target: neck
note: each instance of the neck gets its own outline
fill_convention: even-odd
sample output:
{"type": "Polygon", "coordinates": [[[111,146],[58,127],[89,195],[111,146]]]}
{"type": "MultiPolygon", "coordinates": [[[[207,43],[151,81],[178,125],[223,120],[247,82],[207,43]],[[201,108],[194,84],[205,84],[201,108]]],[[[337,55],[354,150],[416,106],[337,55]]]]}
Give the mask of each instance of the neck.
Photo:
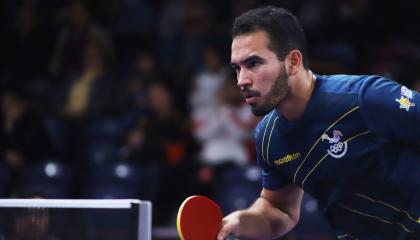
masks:
{"type": "Polygon", "coordinates": [[[289,78],[289,84],[291,91],[286,99],[279,104],[277,108],[287,120],[293,121],[297,120],[303,116],[304,112],[312,94],[314,87],[315,83],[315,79],[311,71],[304,69],[295,75],[289,78]]]}

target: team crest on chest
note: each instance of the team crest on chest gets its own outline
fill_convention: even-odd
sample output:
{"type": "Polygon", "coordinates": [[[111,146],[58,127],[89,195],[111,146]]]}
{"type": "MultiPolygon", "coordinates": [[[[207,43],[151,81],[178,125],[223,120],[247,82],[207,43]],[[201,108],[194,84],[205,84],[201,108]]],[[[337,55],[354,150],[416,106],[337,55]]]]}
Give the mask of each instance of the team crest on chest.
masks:
{"type": "Polygon", "coordinates": [[[340,158],[344,156],[347,152],[347,142],[344,142],[340,141],[343,136],[343,134],[338,130],[333,130],[333,135],[334,136],[330,137],[326,134],[321,135],[321,139],[322,141],[326,140],[330,143],[330,147],[329,148],[327,151],[329,155],[335,158],[340,158]]]}

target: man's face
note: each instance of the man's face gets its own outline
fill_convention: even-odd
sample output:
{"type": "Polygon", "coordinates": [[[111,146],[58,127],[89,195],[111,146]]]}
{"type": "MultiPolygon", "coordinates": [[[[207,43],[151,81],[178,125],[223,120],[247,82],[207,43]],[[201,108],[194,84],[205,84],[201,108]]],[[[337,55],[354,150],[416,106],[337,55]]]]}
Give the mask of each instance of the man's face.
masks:
{"type": "Polygon", "coordinates": [[[231,64],[237,73],[237,84],[241,89],[241,93],[245,99],[246,103],[250,105],[253,113],[258,116],[263,116],[273,109],[286,97],[290,90],[288,83],[288,78],[284,64],[284,62],[280,62],[275,53],[268,48],[269,40],[267,33],[263,31],[258,31],[251,33],[237,36],[233,40],[231,48],[231,64]]]}

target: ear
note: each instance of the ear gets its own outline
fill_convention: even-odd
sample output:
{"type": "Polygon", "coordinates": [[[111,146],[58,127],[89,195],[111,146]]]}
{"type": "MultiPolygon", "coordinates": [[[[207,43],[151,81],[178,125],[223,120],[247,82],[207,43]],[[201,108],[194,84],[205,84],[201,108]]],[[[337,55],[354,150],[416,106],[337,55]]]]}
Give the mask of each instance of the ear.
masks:
{"type": "Polygon", "coordinates": [[[286,57],[285,65],[287,74],[290,76],[297,74],[302,64],[302,55],[300,51],[298,50],[293,50],[289,52],[289,53],[286,57]]]}

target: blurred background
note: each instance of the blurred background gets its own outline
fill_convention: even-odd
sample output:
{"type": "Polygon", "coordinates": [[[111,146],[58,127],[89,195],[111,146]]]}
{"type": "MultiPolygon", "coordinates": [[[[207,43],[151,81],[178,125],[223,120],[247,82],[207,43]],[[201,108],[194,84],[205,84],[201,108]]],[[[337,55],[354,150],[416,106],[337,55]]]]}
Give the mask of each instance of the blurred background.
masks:
{"type": "MultiPolygon", "coordinates": [[[[403,0],[398,2],[374,0],[279,0],[275,1],[233,0],[228,1],[156,0],[2,0],[0,4],[1,49],[0,66],[1,111],[0,118],[0,198],[137,198],[153,201],[153,222],[155,239],[168,239],[174,237],[176,212],[183,199],[194,194],[210,196],[220,204],[225,214],[251,204],[260,191],[259,170],[255,163],[253,130],[259,119],[253,116],[242,100],[237,89],[235,76],[229,67],[230,49],[230,26],[235,16],[251,8],[269,4],[288,8],[299,18],[307,36],[311,69],[318,74],[380,74],[420,91],[420,36],[417,25],[420,21],[420,1],[403,0]]],[[[283,239],[333,239],[317,208],[316,201],[305,195],[302,214],[302,225],[283,239]]]]}

